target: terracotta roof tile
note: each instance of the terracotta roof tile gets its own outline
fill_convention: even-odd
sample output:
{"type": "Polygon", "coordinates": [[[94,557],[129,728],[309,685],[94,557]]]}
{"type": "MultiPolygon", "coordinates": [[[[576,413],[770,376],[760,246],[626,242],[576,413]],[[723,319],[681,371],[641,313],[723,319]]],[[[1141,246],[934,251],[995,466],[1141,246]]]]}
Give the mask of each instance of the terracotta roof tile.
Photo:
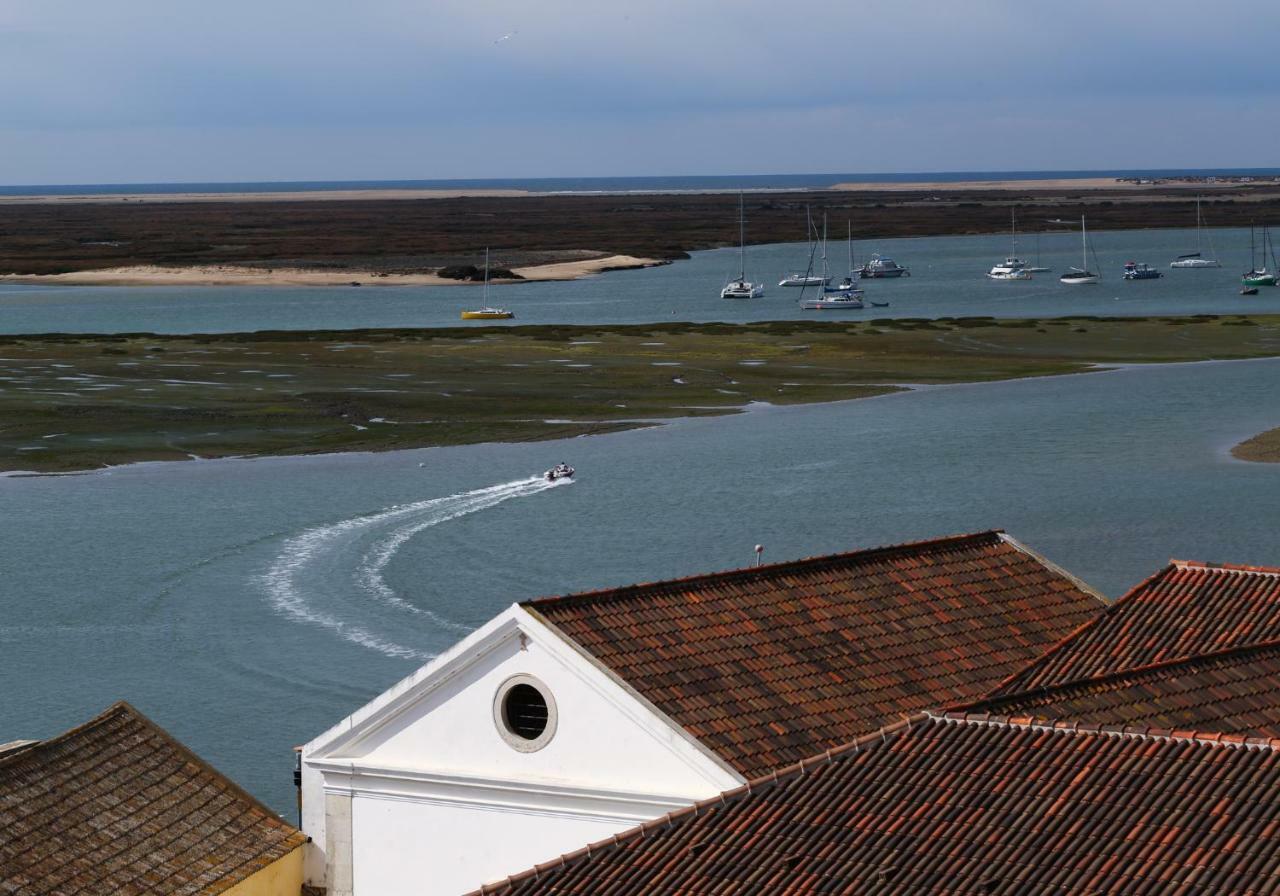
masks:
{"type": "Polygon", "coordinates": [[[1280,740],[1071,724],[1049,726],[982,715],[922,716],[654,822],[570,854],[479,891],[504,896],[718,896],[722,894],[1017,894],[1023,896],[1099,894],[1280,893],[1280,740]]]}
{"type": "Polygon", "coordinates": [[[988,532],[527,603],[523,606],[540,615],[746,777],[849,740],[907,712],[979,697],[1103,609],[1103,602],[1077,582],[1000,533],[988,532]]]}
{"type": "Polygon", "coordinates": [[[54,738],[0,755],[0,893],[33,896],[41,894],[218,894],[302,845],[306,837],[209,766],[127,703],[119,703],[85,724],[54,738]]]}
{"type": "Polygon", "coordinates": [[[1111,605],[1106,612],[1087,623],[1039,659],[1004,682],[992,693],[1007,695],[1216,652],[1280,640],[1280,569],[1175,561],[1111,605]]]}
{"type": "Polygon", "coordinates": [[[999,714],[1027,714],[1046,719],[1072,718],[1112,724],[1149,724],[1167,728],[1190,728],[1280,738],[1280,641],[1152,665],[1021,693],[993,698],[966,705],[970,711],[988,711],[999,714]]]}

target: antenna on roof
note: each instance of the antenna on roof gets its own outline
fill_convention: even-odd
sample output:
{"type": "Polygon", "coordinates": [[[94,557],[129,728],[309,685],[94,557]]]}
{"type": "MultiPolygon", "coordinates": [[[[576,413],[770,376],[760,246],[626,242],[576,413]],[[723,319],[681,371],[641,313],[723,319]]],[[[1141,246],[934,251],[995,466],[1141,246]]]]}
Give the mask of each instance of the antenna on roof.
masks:
{"type": "Polygon", "coordinates": [[[764,546],[760,544],[755,544],[754,551],[756,556],[755,561],[755,566],[760,566],[764,549],[764,546]]]}

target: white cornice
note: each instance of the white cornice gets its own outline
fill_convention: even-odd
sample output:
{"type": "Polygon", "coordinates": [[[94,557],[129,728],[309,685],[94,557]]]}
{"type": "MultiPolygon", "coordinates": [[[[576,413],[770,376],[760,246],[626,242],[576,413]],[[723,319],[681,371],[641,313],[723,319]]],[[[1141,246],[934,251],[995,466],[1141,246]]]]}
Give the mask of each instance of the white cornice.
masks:
{"type": "Polygon", "coordinates": [[[689,797],[577,786],[534,780],[505,780],[454,773],[429,771],[390,766],[376,766],[341,760],[314,760],[311,764],[322,771],[325,791],[339,795],[427,804],[458,806],[467,808],[625,823],[638,823],[690,805],[694,801],[689,797]]]}

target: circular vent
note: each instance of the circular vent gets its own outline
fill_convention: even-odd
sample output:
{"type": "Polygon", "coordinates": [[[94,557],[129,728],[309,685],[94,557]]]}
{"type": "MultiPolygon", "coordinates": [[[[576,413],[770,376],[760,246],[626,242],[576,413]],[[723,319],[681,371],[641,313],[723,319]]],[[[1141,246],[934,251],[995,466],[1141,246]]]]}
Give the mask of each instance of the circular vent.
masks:
{"type": "Polygon", "coordinates": [[[494,714],[498,731],[509,745],[522,752],[533,752],[545,746],[555,733],[557,718],[555,702],[546,686],[532,676],[526,675],[517,675],[504,682],[494,697],[494,714]]]}

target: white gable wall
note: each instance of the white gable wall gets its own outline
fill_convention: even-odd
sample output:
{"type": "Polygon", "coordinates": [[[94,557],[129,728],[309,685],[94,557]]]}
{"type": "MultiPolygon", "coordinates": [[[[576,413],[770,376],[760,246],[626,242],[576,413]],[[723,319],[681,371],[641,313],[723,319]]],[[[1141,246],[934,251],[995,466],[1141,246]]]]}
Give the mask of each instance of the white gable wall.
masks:
{"type": "Polygon", "coordinates": [[[454,896],[742,783],[739,775],[557,633],[516,605],[304,749],[304,828],[316,844],[307,880],[328,885],[331,895],[390,896],[407,893],[454,896]],[[518,752],[503,739],[494,720],[494,698],[500,686],[514,675],[533,675],[555,699],[556,734],[537,752],[518,752]]]}

